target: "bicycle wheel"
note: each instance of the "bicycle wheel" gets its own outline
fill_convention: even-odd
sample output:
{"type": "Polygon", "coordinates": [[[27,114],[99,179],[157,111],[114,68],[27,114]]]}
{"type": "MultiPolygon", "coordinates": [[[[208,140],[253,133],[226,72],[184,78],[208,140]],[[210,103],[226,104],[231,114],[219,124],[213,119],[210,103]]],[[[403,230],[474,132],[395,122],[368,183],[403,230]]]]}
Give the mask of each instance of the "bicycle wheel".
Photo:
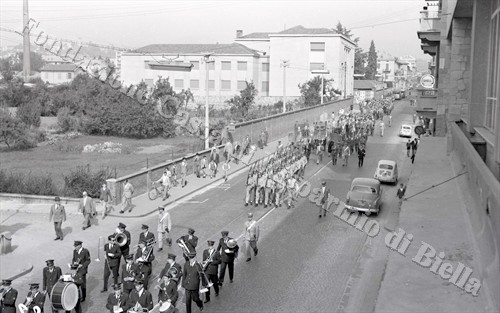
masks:
{"type": "Polygon", "coordinates": [[[158,197],[159,193],[157,189],[157,188],[152,187],[154,188],[151,188],[149,192],[148,191],[148,196],[150,200],[154,200],[158,197]]]}

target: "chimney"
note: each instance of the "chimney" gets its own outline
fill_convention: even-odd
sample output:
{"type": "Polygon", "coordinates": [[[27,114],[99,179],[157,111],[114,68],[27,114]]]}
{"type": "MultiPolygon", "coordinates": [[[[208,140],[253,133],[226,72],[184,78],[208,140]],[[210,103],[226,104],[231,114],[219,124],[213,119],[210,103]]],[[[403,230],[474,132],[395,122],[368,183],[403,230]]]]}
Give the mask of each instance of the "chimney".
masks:
{"type": "Polygon", "coordinates": [[[236,38],[239,38],[243,36],[243,30],[236,30],[236,38]]]}

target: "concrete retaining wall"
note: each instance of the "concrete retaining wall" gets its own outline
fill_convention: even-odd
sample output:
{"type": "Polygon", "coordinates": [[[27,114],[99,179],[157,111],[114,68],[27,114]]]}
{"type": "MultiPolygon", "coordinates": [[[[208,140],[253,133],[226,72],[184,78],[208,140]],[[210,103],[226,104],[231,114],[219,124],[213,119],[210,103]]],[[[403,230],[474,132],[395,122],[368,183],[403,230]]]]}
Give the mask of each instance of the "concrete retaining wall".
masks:
{"type": "Polygon", "coordinates": [[[500,183],[491,172],[456,123],[450,123],[450,130],[451,134],[448,148],[461,163],[462,167],[462,171],[467,171],[467,183],[471,194],[476,205],[472,208],[468,208],[467,212],[473,231],[476,243],[480,253],[479,259],[480,261],[482,283],[486,286],[491,299],[495,302],[497,310],[500,306],[500,300],[498,296],[500,293],[500,255],[500,183]]]}

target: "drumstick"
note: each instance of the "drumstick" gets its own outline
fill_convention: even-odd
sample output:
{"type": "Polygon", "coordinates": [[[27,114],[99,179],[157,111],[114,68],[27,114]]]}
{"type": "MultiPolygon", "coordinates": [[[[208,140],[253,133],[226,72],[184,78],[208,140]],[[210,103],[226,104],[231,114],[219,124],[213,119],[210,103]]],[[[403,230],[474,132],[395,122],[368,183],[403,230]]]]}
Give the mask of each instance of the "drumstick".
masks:
{"type": "Polygon", "coordinates": [[[97,253],[98,253],[97,257],[95,261],[98,262],[100,262],[100,244],[102,237],[101,235],[98,239],[97,253]]]}

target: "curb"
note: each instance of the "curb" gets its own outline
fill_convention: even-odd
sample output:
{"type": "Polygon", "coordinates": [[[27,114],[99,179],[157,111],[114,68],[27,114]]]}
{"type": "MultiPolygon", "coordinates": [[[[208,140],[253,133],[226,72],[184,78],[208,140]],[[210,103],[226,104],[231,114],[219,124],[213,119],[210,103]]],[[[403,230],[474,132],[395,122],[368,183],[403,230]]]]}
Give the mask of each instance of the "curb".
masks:
{"type": "Polygon", "coordinates": [[[33,270],[33,265],[30,264],[29,267],[24,269],[19,273],[9,278],[10,280],[14,280],[19,278],[29,273],[33,270]]]}

